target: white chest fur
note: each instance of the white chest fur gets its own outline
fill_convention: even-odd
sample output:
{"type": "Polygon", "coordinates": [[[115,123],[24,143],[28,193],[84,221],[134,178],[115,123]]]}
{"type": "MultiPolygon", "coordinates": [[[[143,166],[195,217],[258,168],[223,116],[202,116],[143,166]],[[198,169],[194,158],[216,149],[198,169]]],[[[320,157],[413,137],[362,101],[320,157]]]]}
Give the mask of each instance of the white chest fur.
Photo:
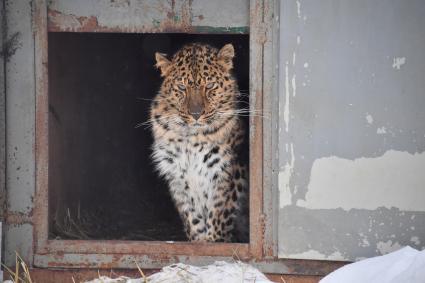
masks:
{"type": "Polygon", "coordinates": [[[220,155],[217,145],[210,143],[193,143],[186,140],[181,142],[169,143],[165,144],[159,142],[154,144],[154,158],[158,163],[158,168],[161,174],[166,177],[170,185],[170,193],[177,202],[191,202],[196,211],[200,212],[203,211],[205,206],[209,207],[212,202],[218,181],[222,173],[222,166],[225,161],[220,155]]]}

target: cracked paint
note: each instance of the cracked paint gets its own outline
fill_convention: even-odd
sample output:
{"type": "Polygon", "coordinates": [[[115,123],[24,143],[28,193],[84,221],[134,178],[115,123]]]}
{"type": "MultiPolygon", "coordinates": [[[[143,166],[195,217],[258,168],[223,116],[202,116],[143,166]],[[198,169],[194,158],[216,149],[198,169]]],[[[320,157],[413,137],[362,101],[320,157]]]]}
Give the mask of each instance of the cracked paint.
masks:
{"type": "Polygon", "coordinates": [[[378,128],[377,127],[377,132],[375,132],[379,135],[386,134],[387,132],[387,130],[385,126],[382,127],[378,128]]]}
{"type": "Polygon", "coordinates": [[[393,242],[392,240],[387,240],[389,241],[383,241],[378,243],[377,245],[377,249],[381,254],[385,254],[398,250],[403,247],[397,242],[393,242]]]}
{"type": "Polygon", "coordinates": [[[280,171],[278,175],[278,183],[280,194],[280,207],[283,207],[292,203],[292,195],[290,190],[290,186],[291,180],[294,170],[295,159],[294,150],[294,146],[291,142],[290,147],[290,158],[287,162],[284,167],[284,170],[280,171]]]}
{"type": "Polygon", "coordinates": [[[374,120],[372,115],[368,114],[367,113],[366,117],[365,117],[368,124],[373,124],[373,122],[374,120]]]}
{"type": "Polygon", "coordinates": [[[421,0],[414,0],[409,6],[394,1],[391,5],[363,0],[361,2],[344,0],[336,6],[333,1],[305,2],[300,1],[284,1],[281,6],[280,49],[280,78],[281,84],[279,108],[283,111],[280,117],[278,183],[280,196],[278,226],[278,256],[284,258],[300,258],[334,260],[354,260],[379,255],[401,246],[409,245],[418,249],[425,249],[425,206],[421,200],[425,199],[423,167],[425,169],[425,97],[423,93],[425,82],[418,74],[425,74],[425,43],[416,39],[425,37],[423,7],[421,0]],[[412,21],[405,21],[405,14],[410,15],[412,21]],[[409,68],[406,68],[407,58],[416,58],[409,61],[409,68]],[[314,20],[307,22],[305,15],[314,20]],[[291,144],[296,149],[292,155],[291,144]],[[403,54],[398,57],[391,54],[403,54]]]}
{"type": "Polygon", "coordinates": [[[406,57],[395,57],[393,60],[393,62],[392,67],[397,70],[400,70],[402,66],[406,63],[406,57]]]}
{"type": "Polygon", "coordinates": [[[283,117],[285,126],[285,131],[288,132],[289,130],[289,113],[290,115],[289,109],[289,105],[290,101],[289,100],[290,96],[289,83],[289,77],[288,62],[286,62],[285,67],[285,100],[283,117]]]}
{"type": "Polygon", "coordinates": [[[380,207],[396,207],[405,211],[424,211],[425,189],[424,191],[425,177],[423,170],[425,166],[425,152],[413,154],[391,150],[377,158],[359,158],[352,160],[341,158],[334,156],[316,160],[313,165],[305,201],[299,199],[296,205],[312,209],[334,209],[341,208],[348,211],[353,208],[374,210],[380,207]]]}

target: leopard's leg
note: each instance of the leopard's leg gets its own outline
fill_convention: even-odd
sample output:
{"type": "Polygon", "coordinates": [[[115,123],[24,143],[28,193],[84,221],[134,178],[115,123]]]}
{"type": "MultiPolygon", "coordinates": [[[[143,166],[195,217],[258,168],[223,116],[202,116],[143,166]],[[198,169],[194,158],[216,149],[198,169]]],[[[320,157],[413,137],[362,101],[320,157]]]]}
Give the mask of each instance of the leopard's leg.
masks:
{"type": "Polygon", "coordinates": [[[233,234],[235,222],[235,212],[237,208],[237,195],[235,186],[233,182],[228,182],[219,184],[208,209],[208,215],[206,223],[206,236],[208,241],[215,242],[231,242],[233,239],[233,234]]]}
{"type": "Polygon", "coordinates": [[[189,188],[188,184],[184,180],[179,179],[169,182],[171,194],[174,200],[174,202],[182,220],[185,228],[186,235],[189,241],[206,241],[206,225],[205,220],[201,212],[196,209],[197,207],[194,202],[195,200],[188,194],[189,188]]]}

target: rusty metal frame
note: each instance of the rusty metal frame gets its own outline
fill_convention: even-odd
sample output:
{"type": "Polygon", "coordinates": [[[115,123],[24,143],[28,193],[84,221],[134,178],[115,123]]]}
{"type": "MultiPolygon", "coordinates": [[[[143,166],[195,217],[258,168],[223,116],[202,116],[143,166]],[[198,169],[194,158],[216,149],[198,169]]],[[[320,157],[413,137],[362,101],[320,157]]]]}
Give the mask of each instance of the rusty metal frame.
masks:
{"type": "MultiPolygon", "coordinates": [[[[262,213],[263,188],[262,167],[262,120],[258,117],[252,117],[250,122],[251,134],[250,146],[252,150],[250,154],[251,161],[250,188],[251,186],[250,244],[224,243],[188,243],[182,242],[176,243],[141,241],[100,241],[48,240],[48,109],[47,35],[49,30],[56,31],[61,30],[57,24],[57,11],[48,11],[46,0],[36,0],[35,5],[35,44],[36,104],[36,194],[34,214],[35,237],[34,246],[35,250],[34,265],[42,267],[56,266],[65,267],[82,267],[86,266],[109,267],[133,267],[134,261],[138,258],[144,267],[155,268],[178,261],[189,261],[193,258],[197,258],[202,261],[211,261],[219,259],[231,259],[235,255],[245,260],[262,259],[264,221],[262,213]],[[53,27],[49,16],[55,18],[53,27]]],[[[256,109],[262,109],[262,55],[261,51],[262,39],[258,40],[256,35],[251,35],[251,46],[259,50],[258,56],[251,58],[252,62],[250,74],[255,74],[255,78],[251,78],[252,107],[256,109]]],[[[251,18],[251,24],[259,24],[256,20],[262,21],[263,1],[252,1],[251,18]]],[[[93,20],[80,20],[83,24],[81,28],[74,31],[112,31],[99,28],[93,20]]],[[[182,32],[194,32],[185,25],[172,30],[182,32]]],[[[165,32],[171,30],[163,27],[160,31],[165,32]]],[[[146,32],[152,32],[152,30],[138,30],[146,32]]]]}
{"type": "Polygon", "coordinates": [[[281,259],[277,259],[277,232],[276,191],[273,172],[275,161],[273,160],[276,136],[273,132],[277,105],[277,70],[275,66],[278,48],[276,12],[279,4],[279,0],[250,0],[250,27],[224,30],[222,28],[194,27],[184,21],[177,25],[167,22],[156,27],[126,28],[100,26],[94,17],[79,17],[48,10],[46,0],[34,0],[35,71],[36,87],[36,143],[35,147],[36,177],[36,192],[34,214],[34,266],[44,268],[52,267],[67,268],[134,268],[137,261],[143,268],[159,268],[165,265],[178,262],[198,265],[211,263],[216,260],[231,260],[235,257],[250,263],[266,273],[317,275],[325,275],[344,264],[340,262],[331,262],[281,259]],[[116,241],[48,240],[48,101],[47,38],[48,32],[65,31],[74,32],[168,32],[215,33],[247,33],[249,28],[250,34],[250,107],[268,114],[270,119],[263,119],[258,116],[250,117],[250,180],[250,244],[222,243],[193,243],[183,242],[173,243],[150,241],[116,241]],[[69,24],[62,26],[62,20],[69,24]]]}
{"type": "MultiPolygon", "coordinates": [[[[194,24],[193,21],[193,1],[189,0],[173,0],[162,3],[159,1],[152,5],[156,1],[147,1],[139,0],[132,3],[139,3],[148,11],[159,12],[163,15],[158,18],[147,16],[148,19],[142,24],[133,22],[134,18],[127,21],[123,21],[119,24],[115,23],[107,23],[100,21],[96,15],[82,16],[58,10],[53,7],[48,10],[48,30],[52,32],[107,32],[130,33],[230,33],[248,33],[250,27],[241,25],[231,26],[212,26],[202,25],[200,21],[194,24]]],[[[123,7],[131,2],[125,4],[122,0],[121,3],[116,5],[123,7]]],[[[204,15],[197,15],[196,18],[200,19],[204,19],[204,15]]]]}

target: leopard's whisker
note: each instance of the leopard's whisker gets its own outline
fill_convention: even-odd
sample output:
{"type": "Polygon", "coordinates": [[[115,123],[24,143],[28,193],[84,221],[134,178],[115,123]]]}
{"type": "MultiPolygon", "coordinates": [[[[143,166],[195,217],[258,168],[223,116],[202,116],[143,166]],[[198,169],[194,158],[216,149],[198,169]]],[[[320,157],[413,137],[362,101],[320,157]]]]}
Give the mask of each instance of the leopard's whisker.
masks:
{"type": "Polygon", "coordinates": [[[217,112],[217,114],[227,116],[231,116],[248,117],[259,117],[263,118],[271,120],[270,119],[270,117],[261,114],[261,112],[245,111],[240,112],[234,111],[228,111],[224,112],[217,112]]]}
{"type": "Polygon", "coordinates": [[[177,115],[175,114],[170,114],[172,115],[168,115],[157,118],[151,118],[143,122],[136,124],[135,128],[138,128],[142,126],[151,125],[156,119],[156,121],[160,121],[172,118],[177,118],[177,115]]]}

